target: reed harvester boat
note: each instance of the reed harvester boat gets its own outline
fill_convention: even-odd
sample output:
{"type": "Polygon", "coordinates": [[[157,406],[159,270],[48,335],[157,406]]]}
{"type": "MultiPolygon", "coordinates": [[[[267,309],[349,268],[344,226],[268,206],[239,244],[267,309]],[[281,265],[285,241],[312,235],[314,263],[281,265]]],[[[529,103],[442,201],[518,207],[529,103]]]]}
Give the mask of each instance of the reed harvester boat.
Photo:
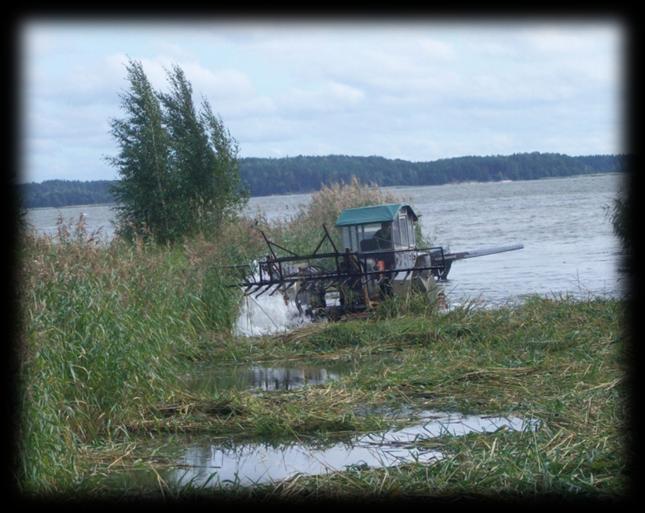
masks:
{"type": "Polygon", "coordinates": [[[280,292],[286,302],[293,301],[301,314],[315,318],[320,317],[337,318],[344,314],[364,311],[374,307],[387,296],[405,293],[413,289],[427,291],[432,281],[446,281],[454,261],[522,249],[523,244],[517,244],[450,253],[440,246],[417,248],[415,228],[418,218],[409,205],[397,203],[345,209],[335,223],[340,232],[343,249],[339,250],[324,224],[324,236],[311,254],[299,255],[273,242],[261,231],[270,253],[254,266],[235,266],[241,273],[240,281],[235,285],[243,287],[245,295],[260,296],[264,294],[273,295],[280,292]],[[320,251],[326,240],[333,250],[325,252],[320,251]]]}

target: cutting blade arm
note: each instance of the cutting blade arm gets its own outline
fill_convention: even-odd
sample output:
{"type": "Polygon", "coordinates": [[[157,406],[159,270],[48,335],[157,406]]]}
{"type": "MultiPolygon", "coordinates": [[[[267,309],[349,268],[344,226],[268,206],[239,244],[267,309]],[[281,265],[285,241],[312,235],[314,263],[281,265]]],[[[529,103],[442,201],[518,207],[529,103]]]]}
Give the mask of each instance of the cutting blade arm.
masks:
{"type": "Polygon", "coordinates": [[[443,257],[444,261],[452,261],[483,256],[505,252],[523,249],[523,244],[514,244],[510,245],[485,248],[475,250],[451,253],[446,253],[443,257]]]}

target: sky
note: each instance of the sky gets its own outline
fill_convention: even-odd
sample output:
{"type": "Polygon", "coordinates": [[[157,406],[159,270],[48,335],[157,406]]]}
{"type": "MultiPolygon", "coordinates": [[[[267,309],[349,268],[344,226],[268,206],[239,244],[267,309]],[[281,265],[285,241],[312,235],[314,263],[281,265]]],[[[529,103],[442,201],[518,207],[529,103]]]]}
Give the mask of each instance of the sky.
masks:
{"type": "Polygon", "coordinates": [[[140,61],[155,90],[168,90],[166,72],[174,63],[182,67],[193,87],[196,102],[205,97],[240,146],[240,157],[274,157],[339,154],[425,161],[469,155],[501,155],[537,151],[578,155],[623,153],[625,135],[623,127],[625,29],[617,20],[557,20],[490,22],[422,19],[397,21],[229,20],[219,19],[174,23],[167,22],[26,20],[21,27],[20,44],[21,137],[20,182],[40,182],[51,179],[82,180],[118,179],[118,172],[105,160],[119,151],[110,130],[110,120],[124,118],[119,96],[127,90],[125,64],[131,59],[140,61]]]}

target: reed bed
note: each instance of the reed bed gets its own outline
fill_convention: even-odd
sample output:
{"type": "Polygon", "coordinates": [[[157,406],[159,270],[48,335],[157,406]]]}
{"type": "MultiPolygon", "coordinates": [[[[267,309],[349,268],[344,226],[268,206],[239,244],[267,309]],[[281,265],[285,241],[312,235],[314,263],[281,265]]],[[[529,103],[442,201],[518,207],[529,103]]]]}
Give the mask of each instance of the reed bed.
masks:
{"type": "Polygon", "coordinates": [[[59,225],[58,234],[52,237],[24,234],[21,244],[19,278],[22,333],[19,342],[21,365],[18,387],[21,407],[20,456],[19,482],[22,489],[31,493],[53,493],[70,485],[77,477],[77,448],[98,438],[119,439],[128,435],[124,425],[134,418],[139,418],[152,402],[170,400],[179,387],[176,377],[179,369],[198,354],[197,340],[202,332],[229,333],[238,307],[234,296],[225,286],[216,266],[218,253],[216,244],[210,243],[210,253],[202,240],[200,251],[190,247],[161,247],[139,240],[132,244],[116,239],[107,245],[84,229],[82,217],[76,226],[59,225]]]}
{"type": "Polygon", "coordinates": [[[138,238],[132,243],[117,238],[106,244],[99,233],[89,233],[83,218],[67,225],[61,218],[55,236],[38,236],[21,227],[18,276],[21,326],[17,347],[21,363],[17,387],[21,407],[19,441],[20,467],[16,473],[19,487],[28,493],[54,493],[69,488],[78,478],[78,449],[99,439],[113,443],[130,437],[127,427],[147,422],[156,415],[151,405],[175,402],[184,391],[176,378],[190,362],[221,354],[232,347],[230,333],[239,309],[239,291],[229,288],[232,276],[226,266],[248,263],[266,250],[259,228],[279,234],[284,239],[296,233],[303,245],[316,243],[322,235],[319,216],[327,201],[334,198],[335,209],[385,198],[377,189],[354,183],[347,187],[333,186],[322,191],[308,212],[300,212],[310,223],[300,226],[301,218],[271,227],[261,215],[253,219],[241,218],[226,221],[213,240],[199,235],[174,246],[159,246],[138,238]]]}

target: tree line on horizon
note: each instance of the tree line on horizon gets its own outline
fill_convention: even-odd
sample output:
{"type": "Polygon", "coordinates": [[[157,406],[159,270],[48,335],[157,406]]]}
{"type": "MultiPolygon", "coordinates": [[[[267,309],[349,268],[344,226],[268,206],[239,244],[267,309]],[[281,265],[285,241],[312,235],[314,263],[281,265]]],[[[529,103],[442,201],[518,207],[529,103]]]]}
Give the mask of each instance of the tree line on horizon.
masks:
{"type": "MultiPolygon", "coordinates": [[[[247,157],[238,159],[240,182],[248,191],[251,196],[294,193],[307,193],[319,190],[322,186],[334,183],[350,183],[353,176],[365,183],[372,183],[382,186],[438,185],[467,181],[527,180],[606,172],[626,172],[628,155],[604,155],[570,156],[562,154],[533,152],[499,156],[471,156],[450,158],[427,162],[417,162],[373,156],[364,157],[339,155],[268,158],[247,157]]],[[[18,192],[23,208],[54,207],[87,204],[115,203],[114,189],[119,185],[119,180],[80,181],[76,180],[48,180],[41,183],[18,184],[18,192]]]]}

